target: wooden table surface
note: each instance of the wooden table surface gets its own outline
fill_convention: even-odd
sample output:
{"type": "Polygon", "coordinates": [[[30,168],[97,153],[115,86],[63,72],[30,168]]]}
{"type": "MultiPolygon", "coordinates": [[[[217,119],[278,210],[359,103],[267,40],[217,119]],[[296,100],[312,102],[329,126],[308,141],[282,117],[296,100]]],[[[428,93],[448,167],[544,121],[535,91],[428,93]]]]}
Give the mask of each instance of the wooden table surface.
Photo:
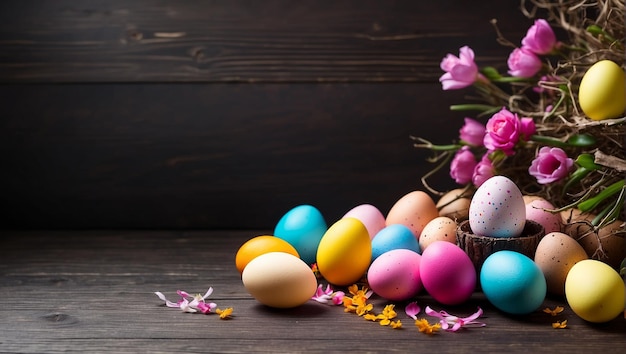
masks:
{"type": "MultiPolygon", "coordinates": [[[[271,309],[260,304],[246,292],[234,264],[234,257],[239,246],[248,239],[268,231],[253,231],[2,231],[3,244],[0,250],[0,294],[3,305],[0,309],[0,352],[24,353],[73,352],[115,352],[119,353],[164,352],[364,352],[540,352],[565,353],[592,352],[613,353],[622,352],[626,346],[626,321],[622,316],[606,324],[589,324],[577,317],[562,299],[548,298],[543,307],[565,306],[564,312],[555,318],[539,310],[527,316],[509,316],[492,307],[480,292],[476,292],[468,302],[460,306],[446,308],[449,312],[461,315],[470,314],[479,306],[483,308],[486,327],[427,335],[419,332],[413,321],[403,313],[403,304],[396,304],[404,328],[397,330],[385,327],[344,312],[341,306],[333,307],[311,301],[300,307],[286,310],[271,309]],[[153,293],[159,290],[175,300],[177,288],[193,293],[204,293],[210,285],[215,289],[210,299],[222,308],[234,307],[233,319],[221,321],[217,315],[188,314],[165,306],[153,293]],[[553,329],[551,323],[556,319],[569,321],[566,329],[553,329]]],[[[422,307],[442,308],[427,295],[421,294],[416,299],[422,307]]],[[[374,296],[373,301],[379,312],[387,302],[374,296]]]]}

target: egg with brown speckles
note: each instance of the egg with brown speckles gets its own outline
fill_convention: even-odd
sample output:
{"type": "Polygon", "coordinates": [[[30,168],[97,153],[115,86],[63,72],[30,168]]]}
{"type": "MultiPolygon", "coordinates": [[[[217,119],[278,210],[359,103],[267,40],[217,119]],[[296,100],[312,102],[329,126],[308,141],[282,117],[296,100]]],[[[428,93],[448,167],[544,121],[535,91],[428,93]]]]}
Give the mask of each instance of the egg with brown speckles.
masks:
{"type": "Polygon", "coordinates": [[[547,284],[547,291],[552,294],[561,295],[565,295],[565,281],[570,270],[577,262],[588,258],[587,254],[581,245],[574,239],[565,233],[557,232],[552,232],[545,235],[538,244],[534,258],[534,261],[544,274],[547,284]]]}
{"type": "Polygon", "coordinates": [[[457,223],[449,217],[440,216],[432,220],[425,226],[420,235],[419,240],[419,246],[422,251],[426,249],[432,242],[440,240],[450,242],[456,244],[456,235],[457,223]]]}

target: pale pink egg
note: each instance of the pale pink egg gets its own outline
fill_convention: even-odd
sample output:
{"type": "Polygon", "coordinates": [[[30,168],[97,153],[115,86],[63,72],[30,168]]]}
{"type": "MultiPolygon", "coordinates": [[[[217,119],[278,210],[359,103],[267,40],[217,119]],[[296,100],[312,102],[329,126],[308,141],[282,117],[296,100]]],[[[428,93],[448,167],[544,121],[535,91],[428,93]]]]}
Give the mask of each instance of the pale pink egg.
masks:
{"type": "Polygon", "coordinates": [[[359,220],[363,223],[367,230],[371,239],[373,239],[376,234],[386,226],[386,222],[385,217],[379,209],[372,205],[368,204],[361,204],[348,211],[342,218],[351,217],[355,218],[359,220]]]}
{"type": "Polygon", "coordinates": [[[542,198],[536,198],[525,204],[526,214],[526,218],[529,220],[535,221],[543,226],[546,234],[553,232],[560,232],[562,227],[562,222],[560,213],[556,212],[552,212],[548,211],[556,208],[549,202],[542,198]]]}
{"type": "Polygon", "coordinates": [[[420,278],[420,265],[421,255],[413,251],[406,249],[393,249],[382,254],[373,261],[368,270],[367,277],[369,287],[378,295],[386,299],[394,301],[401,301],[409,299],[419,293],[423,287],[420,278]]]}

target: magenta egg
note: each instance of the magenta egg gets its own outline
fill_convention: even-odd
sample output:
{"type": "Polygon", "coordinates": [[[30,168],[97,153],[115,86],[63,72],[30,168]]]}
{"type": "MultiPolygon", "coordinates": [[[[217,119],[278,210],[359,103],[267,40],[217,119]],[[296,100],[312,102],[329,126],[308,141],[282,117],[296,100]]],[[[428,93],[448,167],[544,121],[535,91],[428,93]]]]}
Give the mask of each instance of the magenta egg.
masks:
{"type": "Polygon", "coordinates": [[[454,305],[462,303],[469,299],[476,287],[477,279],[476,271],[474,266],[468,255],[459,247],[453,243],[445,241],[436,241],[431,244],[423,251],[420,266],[420,278],[424,288],[437,302],[447,305],[454,305]]]}
{"type": "Polygon", "coordinates": [[[421,255],[416,252],[406,249],[393,249],[382,254],[373,261],[368,270],[367,275],[368,284],[372,291],[383,298],[394,301],[401,301],[409,299],[419,293],[423,288],[420,278],[420,267],[421,255]]]}

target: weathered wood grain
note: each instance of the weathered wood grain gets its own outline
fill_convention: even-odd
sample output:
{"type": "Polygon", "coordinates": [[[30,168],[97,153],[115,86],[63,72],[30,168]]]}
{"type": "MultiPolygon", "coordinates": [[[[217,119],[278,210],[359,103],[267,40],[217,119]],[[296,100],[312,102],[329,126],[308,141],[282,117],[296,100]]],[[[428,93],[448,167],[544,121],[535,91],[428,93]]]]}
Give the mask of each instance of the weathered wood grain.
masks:
{"type": "Polygon", "coordinates": [[[473,46],[481,64],[503,66],[503,60],[511,49],[498,45],[490,20],[496,18],[504,32],[516,43],[531,22],[519,12],[519,0],[483,0],[480,6],[457,0],[429,2],[405,0],[401,1],[295,1],[284,0],[262,1],[247,0],[225,1],[63,1],[20,0],[0,2],[0,82],[9,82],[257,82],[433,82],[440,76],[439,63],[442,57],[464,45],[473,46]]]}
{"type": "MultiPolygon", "coordinates": [[[[619,353],[626,344],[626,322],[622,317],[601,325],[588,324],[575,315],[562,299],[547,298],[544,306],[565,305],[565,312],[554,318],[539,310],[527,316],[509,316],[498,311],[477,291],[466,304],[445,308],[452,313],[469,314],[479,306],[484,309],[485,328],[472,328],[456,333],[441,332],[433,337],[421,334],[402,310],[404,304],[397,303],[403,330],[393,330],[344,312],[341,307],[332,307],[311,302],[295,309],[274,311],[259,304],[246,293],[234,264],[235,251],[247,239],[265,231],[241,231],[172,232],[164,231],[112,231],[2,232],[3,246],[0,250],[0,292],[5,306],[0,307],[0,351],[17,353],[96,352],[188,352],[334,352],[339,351],[399,352],[416,351],[445,353],[472,352],[552,353],[556,352],[581,353],[596,352],[619,353]],[[216,315],[194,315],[163,307],[153,292],[158,290],[173,298],[176,290],[183,289],[192,292],[204,292],[210,285],[215,290],[211,298],[221,307],[234,307],[234,318],[228,321],[219,320],[216,315]],[[551,324],[555,319],[568,320],[568,329],[553,330],[551,324]]],[[[442,307],[425,294],[415,298],[421,306],[442,307]]],[[[375,307],[381,309],[387,302],[374,296],[375,307]]]]}
{"type": "MultiPolygon", "coordinates": [[[[422,187],[420,177],[434,166],[426,160],[430,153],[413,148],[409,134],[436,137],[435,142],[446,143],[456,138],[464,115],[448,111],[448,106],[462,99],[462,92],[442,92],[438,86],[406,84],[351,84],[299,85],[295,84],[217,85],[142,85],[108,84],[104,85],[0,85],[0,96],[6,100],[3,109],[7,112],[0,122],[0,163],[6,172],[0,175],[0,185],[5,186],[1,198],[7,211],[0,216],[0,223],[6,228],[230,228],[239,229],[272,228],[282,214],[296,205],[308,203],[317,206],[331,222],[359,203],[372,203],[385,212],[405,193],[422,187]]],[[[454,185],[446,171],[433,184],[443,189],[454,185]]]]}

